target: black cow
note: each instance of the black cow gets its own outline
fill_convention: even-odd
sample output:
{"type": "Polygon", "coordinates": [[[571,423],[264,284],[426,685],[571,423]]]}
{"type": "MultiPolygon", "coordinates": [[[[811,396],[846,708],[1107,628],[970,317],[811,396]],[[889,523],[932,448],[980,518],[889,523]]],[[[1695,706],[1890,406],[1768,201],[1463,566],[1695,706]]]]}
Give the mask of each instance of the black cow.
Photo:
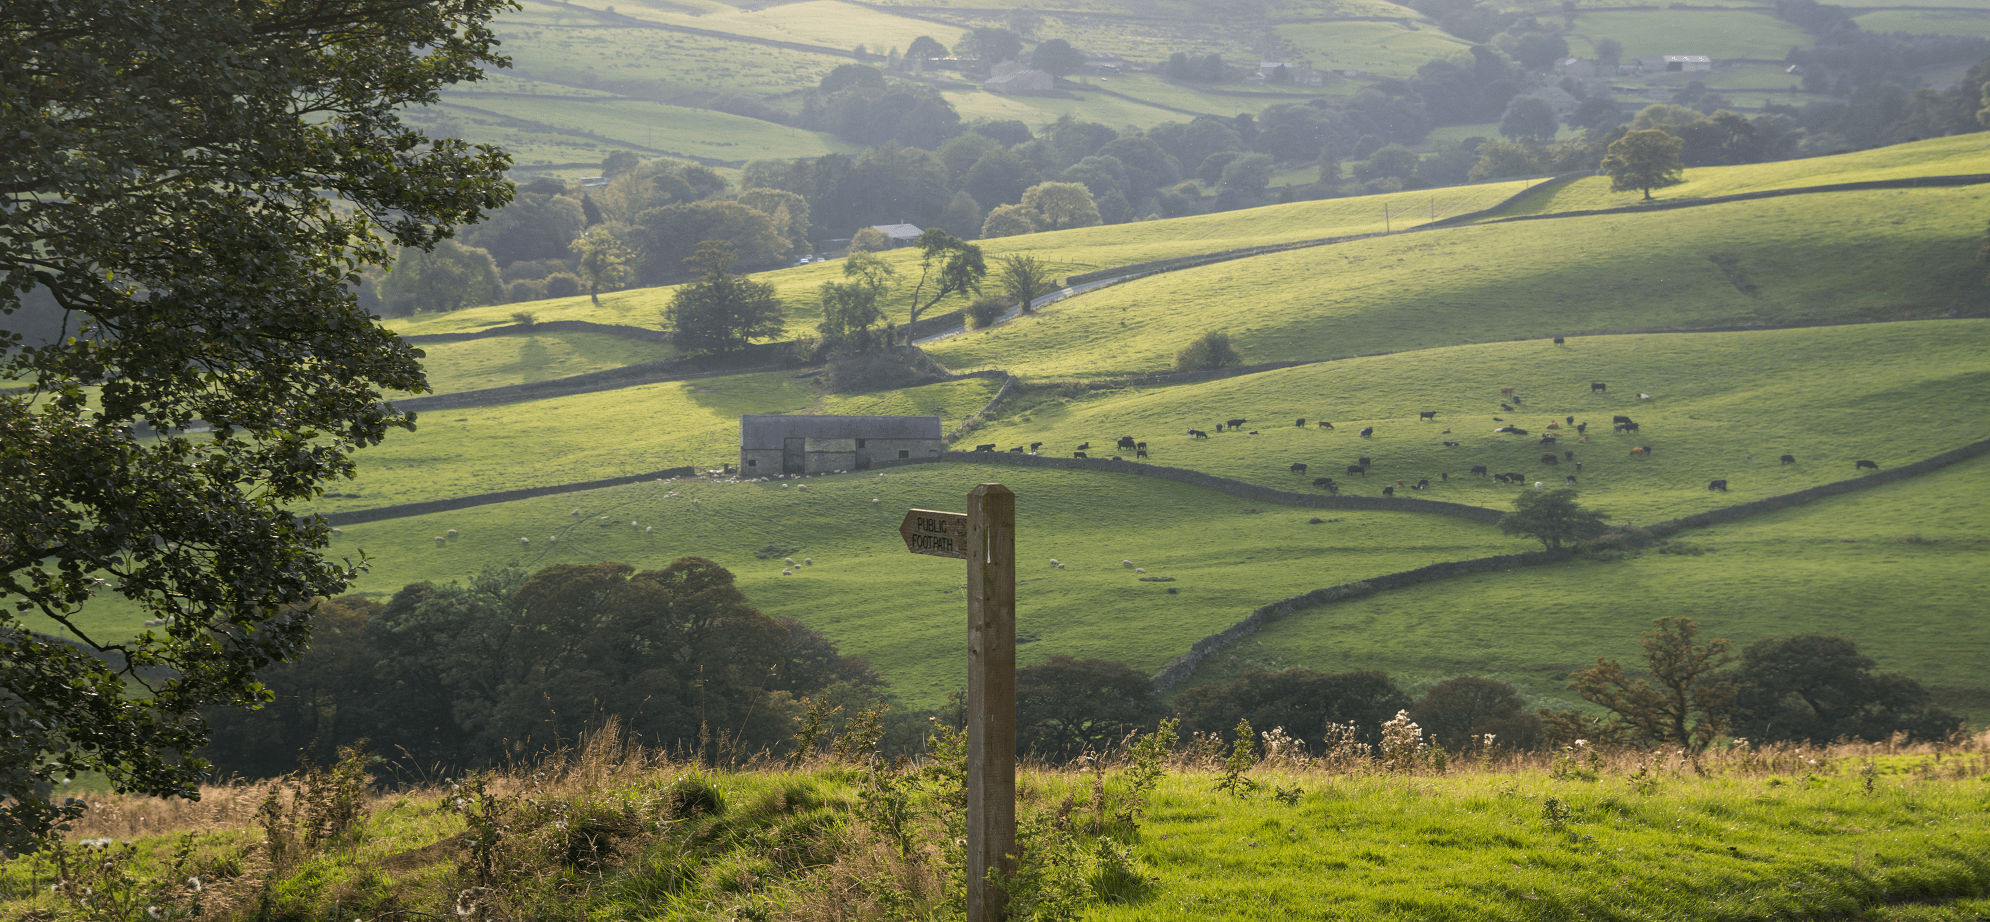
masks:
{"type": "Polygon", "coordinates": [[[1255,436],[1259,434],[1259,430],[1252,430],[1247,434],[1251,436],[1255,436]]]}
{"type": "Polygon", "coordinates": [[[1575,454],[1572,448],[1564,451],[1564,461],[1575,461],[1575,454]]]}
{"type": "Polygon", "coordinates": [[[1717,479],[1709,482],[1708,489],[1711,491],[1717,490],[1723,492],[1727,492],[1728,488],[1728,482],[1724,479],[1717,479]]]}
{"type": "Polygon", "coordinates": [[[1227,420],[1227,425],[1232,429],[1240,428],[1243,424],[1247,423],[1247,419],[1241,418],[1227,420]]]}
{"type": "Polygon", "coordinates": [[[1076,450],[1082,451],[1089,450],[1091,447],[1088,440],[1087,442],[1083,443],[1076,447],[1076,450]]]}
{"type": "Polygon", "coordinates": [[[1298,418],[1295,423],[1295,427],[1304,428],[1306,425],[1306,418],[1298,418]]]}
{"type": "Polygon", "coordinates": [[[1514,411],[1514,407],[1503,402],[1500,406],[1503,411],[1511,412],[1514,411]]]}
{"type": "Polygon", "coordinates": [[[1419,490],[1429,489],[1430,484],[1429,479],[1425,478],[1419,480],[1417,484],[1412,488],[1419,490]]]}
{"type": "Polygon", "coordinates": [[[1030,443],[1029,450],[1032,454],[1038,452],[1044,443],[1040,441],[1030,443]]]}
{"type": "Polygon", "coordinates": [[[1523,401],[1517,394],[1510,396],[1512,403],[1516,406],[1522,405],[1523,401]]]}
{"type": "Polygon", "coordinates": [[[1576,430],[1579,435],[1586,434],[1587,422],[1576,424],[1576,430]]]}
{"type": "Polygon", "coordinates": [[[1365,477],[1367,467],[1360,465],[1349,465],[1345,471],[1349,474],[1358,474],[1365,477]]]}
{"type": "Polygon", "coordinates": [[[1577,479],[1575,475],[1571,474],[1564,477],[1564,481],[1565,485],[1574,485],[1577,483],[1577,479]]]}
{"type": "Polygon", "coordinates": [[[1136,451],[1136,458],[1141,458],[1143,459],[1148,457],[1148,451],[1144,448],[1138,448],[1136,451]]]}
{"type": "Polygon", "coordinates": [[[1461,443],[1457,441],[1444,441],[1442,444],[1446,447],[1459,447],[1461,443]]]}
{"type": "Polygon", "coordinates": [[[1599,392],[1607,392],[1607,384],[1600,382],[1592,382],[1591,386],[1592,393],[1599,392]]]}
{"type": "Polygon", "coordinates": [[[1517,427],[1509,427],[1509,430],[1512,434],[1524,436],[1529,434],[1529,431],[1523,428],[1517,427]]]}
{"type": "Polygon", "coordinates": [[[1553,338],[1554,345],[1564,345],[1564,337],[1557,336],[1553,338]]]}
{"type": "Polygon", "coordinates": [[[1792,464],[1796,463],[1796,460],[1792,454],[1783,454],[1780,458],[1780,464],[1792,464]]]}
{"type": "Polygon", "coordinates": [[[1576,464],[1576,469],[1579,473],[1582,469],[1582,462],[1577,461],[1576,464]]]}
{"type": "Polygon", "coordinates": [[[1876,471],[1880,468],[1874,461],[1868,460],[1859,460],[1855,462],[1855,470],[1860,469],[1871,469],[1876,471]]]}
{"type": "Polygon", "coordinates": [[[1333,486],[1336,482],[1331,478],[1325,477],[1313,478],[1312,485],[1316,487],[1320,487],[1324,488],[1333,486]]]}
{"type": "Polygon", "coordinates": [[[974,450],[976,452],[991,452],[995,451],[997,447],[996,443],[979,444],[974,450]]]}
{"type": "Polygon", "coordinates": [[[1556,453],[1550,452],[1540,456],[1541,463],[1548,465],[1559,465],[1560,459],[1556,453]]]}
{"type": "Polygon", "coordinates": [[[1388,486],[1383,488],[1383,495],[1386,497],[1393,497],[1395,488],[1392,486],[1388,486]]]}
{"type": "Polygon", "coordinates": [[[1219,423],[1216,427],[1216,432],[1221,433],[1225,431],[1225,427],[1223,423],[1219,423]]]}
{"type": "Polygon", "coordinates": [[[1073,457],[1079,459],[1083,459],[1088,457],[1085,451],[1073,451],[1073,457]]]}
{"type": "Polygon", "coordinates": [[[1137,449],[1144,449],[1148,447],[1146,441],[1140,441],[1136,442],[1134,447],[1137,449]]]}
{"type": "Polygon", "coordinates": [[[1359,431],[1359,435],[1365,438],[1373,436],[1374,428],[1372,427],[1365,427],[1359,431]]]}
{"type": "Polygon", "coordinates": [[[1488,469],[1486,465],[1473,465],[1470,470],[1470,473],[1481,476],[1485,476],[1488,472],[1488,469]]]}
{"type": "Polygon", "coordinates": [[[1370,457],[1366,456],[1358,457],[1358,462],[1364,469],[1372,466],[1372,461],[1370,457]]]}
{"type": "Polygon", "coordinates": [[[1130,436],[1121,436],[1116,443],[1116,448],[1123,449],[1132,449],[1136,447],[1136,442],[1134,438],[1130,436]]]}
{"type": "Polygon", "coordinates": [[[1305,474],[1307,471],[1308,466],[1304,463],[1293,463],[1290,467],[1290,472],[1294,473],[1305,474]]]}
{"type": "Polygon", "coordinates": [[[1617,423],[1613,428],[1613,432],[1637,432],[1640,428],[1639,424],[1634,422],[1617,423]]]}
{"type": "Polygon", "coordinates": [[[1420,420],[1434,420],[1437,411],[1420,411],[1419,416],[1420,420]]]}
{"type": "Polygon", "coordinates": [[[1612,420],[1613,424],[1618,424],[1629,423],[1632,421],[1630,417],[1622,415],[1615,415],[1612,420]]]}
{"type": "Polygon", "coordinates": [[[1565,417],[1565,422],[1568,424],[1575,424],[1575,418],[1571,415],[1565,417]]]}
{"type": "Polygon", "coordinates": [[[1187,431],[1193,438],[1200,439],[1204,439],[1208,438],[1207,432],[1199,429],[1192,428],[1187,431]]]}
{"type": "Polygon", "coordinates": [[[1518,483],[1524,483],[1526,478],[1524,474],[1517,472],[1509,472],[1507,476],[1511,482],[1518,483]]]}
{"type": "Polygon", "coordinates": [[[1496,482],[1505,483],[1516,478],[1518,476],[1506,473],[1492,475],[1496,482]]]}
{"type": "Polygon", "coordinates": [[[1557,436],[1550,434],[1548,435],[1544,435],[1539,444],[1551,446],[1557,443],[1557,436]]]}

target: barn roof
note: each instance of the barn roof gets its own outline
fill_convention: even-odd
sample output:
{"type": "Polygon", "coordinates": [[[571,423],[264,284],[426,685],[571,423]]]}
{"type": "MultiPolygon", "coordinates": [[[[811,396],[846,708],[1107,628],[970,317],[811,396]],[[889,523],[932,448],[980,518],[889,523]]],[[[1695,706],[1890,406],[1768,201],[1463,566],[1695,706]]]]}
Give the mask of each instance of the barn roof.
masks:
{"type": "Polygon", "coordinates": [[[741,415],[740,420],[741,448],[749,450],[782,450],[785,438],[824,439],[921,439],[938,440],[943,437],[942,418],[938,416],[833,416],[741,415]]]}

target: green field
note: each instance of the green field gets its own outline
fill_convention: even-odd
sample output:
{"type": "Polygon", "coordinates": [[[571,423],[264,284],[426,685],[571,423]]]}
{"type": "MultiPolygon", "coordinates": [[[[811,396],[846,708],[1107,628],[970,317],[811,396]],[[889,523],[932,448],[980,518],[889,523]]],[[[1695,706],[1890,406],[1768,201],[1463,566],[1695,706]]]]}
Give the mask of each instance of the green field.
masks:
{"type": "Polygon", "coordinates": [[[439,394],[523,384],[610,369],[675,356],[674,347],[608,335],[587,333],[534,333],[529,335],[500,337],[449,343],[431,343],[420,346],[425,355],[423,363],[432,391],[439,394]]]}
{"type": "MultiPolygon", "coordinates": [[[[1517,572],[1468,576],[1302,612],[1273,624],[1206,663],[1197,682],[1222,681],[1248,668],[1305,667],[1329,673],[1369,668],[1430,682],[1465,673],[1514,683],[1534,703],[1556,706],[1576,704],[1561,677],[1603,655],[1631,662],[1639,657],[1638,636],[1656,617],[1689,616],[1701,622],[1703,636],[1731,638],[1739,645],[1761,638],[1820,632],[1848,637],[1880,662],[1880,671],[1911,675],[1936,690],[1939,703],[1982,725],[1990,718],[1990,685],[1981,666],[1990,660],[1990,634],[1982,627],[1981,573],[1990,542],[1990,459],[1978,458],[1926,476],[1678,536],[1703,556],[1645,552],[1641,557],[1611,562],[1583,561],[1517,572]]],[[[1584,501],[1604,510],[1616,508],[1607,498],[1584,494],[1584,501]]]]}
{"type": "Polygon", "coordinates": [[[797,618],[835,640],[843,653],[869,657],[911,707],[934,707],[965,680],[953,651],[961,642],[964,576],[957,562],[908,556],[896,529],[907,508],[959,509],[975,483],[1001,481],[1017,493],[1019,658],[1025,666],[1057,653],[1122,660],[1142,670],[1157,670],[1197,639],[1242,618],[1257,605],[1320,587],[1448,560],[1524,550],[1527,545],[1490,527],[1436,515],[1333,512],[1281,508],[1149,478],[948,464],[807,479],[804,483],[651,483],[346,527],[333,549],[342,554],[364,549],[375,561],[355,590],[385,596],[411,581],[460,579],[482,567],[516,562],[535,568],[558,563],[616,560],[647,568],[692,555],[713,559],[736,573],[740,587],[763,612],[797,618]],[[1175,582],[1145,582],[1120,560],[1175,582]],[[785,577],[782,557],[815,561],[785,577]],[[453,527],[460,535],[439,547],[434,539],[453,527]]]}
{"type": "Polygon", "coordinates": [[[1904,10],[1900,9],[1880,10],[1856,15],[1852,17],[1862,30],[1878,33],[1905,32],[1917,34],[1967,35],[1990,38],[1990,11],[1979,7],[1959,6],[1951,10],[1918,9],[1904,10]]]}
{"type": "Polygon", "coordinates": [[[1466,53],[1471,43],[1446,34],[1427,21],[1411,28],[1396,22],[1333,22],[1280,26],[1279,39],[1294,50],[1290,57],[1310,61],[1315,70],[1357,70],[1367,75],[1403,78],[1414,77],[1420,64],[1466,53]]]}
{"type": "Polygon", "coordinates": [[[1285,252],[1191,269],[1113,287],[1047,307],[1032,318],[933,345],[932,355],[954,369],[1001,368],[1036,379],[1167,372],[1175,352],[1204,329],[1227,330],[1246,362],[1305,360],[1567,334],[1690,328],[1719,324],[1774,324],[1938,317],[1953,309],[1975,310],[1982,297],[1974,254],[1981,245],[1980,215],[1990,208],[1990,186],[1793,196],[1666,211],[1444,229],[1285,252]]]}
{"type": "Polygon", "coordinates": [[[1775,18],[1768,6],[1753,6],[1725,11],[1694,10],[1690,15],[1660,9],[1577,12],[1573,31],[1594,37],[1609,37],[1621,42],[1624,58],[1680,54],[1705,55],[1717,60],[1735,58],[1780,59],[1790,48],[1814,44],[1810,36],[1797,27],[1775,18]]]}

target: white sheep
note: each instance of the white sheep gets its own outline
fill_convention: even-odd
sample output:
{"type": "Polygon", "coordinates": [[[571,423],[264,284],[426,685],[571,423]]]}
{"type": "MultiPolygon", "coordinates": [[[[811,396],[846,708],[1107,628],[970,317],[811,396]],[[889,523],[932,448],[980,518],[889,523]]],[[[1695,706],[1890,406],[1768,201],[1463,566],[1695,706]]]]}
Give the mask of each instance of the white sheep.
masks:
{"type": "Polygon", "coordinates": [[[1534,483],[1533,488],[1536,490],[1542,490],[1544,485],[1543,482],[1538,481],[1534,483]]]}
{"type": "Polygon", "coordinates": [[[633,527],[639,527],[638,522],[633,520],[629,524],[633,527]]]}
{"type": "Polygon", "coordinates": [[[557,535],[554,536],[548,536],[548,543],[557,543],[557,535]]]}
{"type": "Polygon", "coordinates": [[[446,545],[446,538],[439,536],[434,539],[438,547],[446,545]]]}
{"type": "Polygon", "coordinates": [[[1143,568],[1136,568],[1135,572],[1138,574],[1145,574],[1147,571],[1143,568]]]}
{"type": "Polygon", "coordinates": [[[1053,558],[1048,561],[1053,567],[1062,565],[1057,559],[1053,558]]]}
{"type": "Polygon", "coordinates": [[[792,575],[793,570],[785,568],[781,571],[783,576],[787,576],[792,575]]]}
{"type": "Polygon", "coordinates": [[[454,529],[450,529],[445,532],[446,536],[452,538],[458,536],[458,531],[454,529]]]}
{"type": "Polygon", "coordinates": [[[807,485],[803,484],[804,485],[798,485],[797,489],[801,491],[807,491],[808,489],[807,485]]]}
{"type": "Polygon", "coordinates": [[[529,545],[530,541],[529,537],[522,537],[519,539],[522,545],[529,545]]]}
{"type": "Polygon", "coordinates": [[[611,517],[607,515],[602,515],[599,520],[602,521],[608,521],[611,517]]]}
{"type": "Polygon", "coordinates": [[[1130,568],[1134,566],[1133,562],[1130,560],[1122,560],[1121,563],[1123,567],[1130,568]]]}
{"type": "Polygon", "coordinates": [[[331,528],[331,534],[336,536],[338,535],[342,535],[343,533],[342,529],[338,528],[331,528]]]}
{"type": "Polygon", "coordinates": [[[582,510],[578,508],[574,508],[570,513],[571,516],[579,516],[582,514],[582,510]]]}
{"type": "Polygon", "coordinates": [[[877,498],[872,498],[871,502],[874,504],[878,504],[881,500],[877,498]]]}
{"type": "Polygon", "coordinates": [[[792,557],[785,557],[784,562],[792,567],[795,563],[792,557]]]}
{"type": "Polygon", "coordinates": [[[653,533],[653,526],[643,528],[646,534],[653,533]]]}
{"type": "Polygon", "coordinates": [[[813,562],[812,558],[804,558],[803,562],[805,566],[812,566],[813,562]]]}

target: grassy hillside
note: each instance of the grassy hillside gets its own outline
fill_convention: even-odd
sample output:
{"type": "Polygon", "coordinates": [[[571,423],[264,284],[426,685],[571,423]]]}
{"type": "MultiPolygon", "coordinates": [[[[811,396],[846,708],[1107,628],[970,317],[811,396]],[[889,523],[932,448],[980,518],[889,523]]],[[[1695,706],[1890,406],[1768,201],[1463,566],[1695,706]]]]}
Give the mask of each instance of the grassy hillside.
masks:
{"type": "Polygon", "coordinates": [[[423,365],[434,393],[442,394],[529,383],[593,372],[671,357],[677,353],[671,346],[601,334],[544,332],[521,336],[509,336],[459,342],[422,344],[423,365]]]}
{"type": "Polygon", "coordinates": [[[1907,673],[1935,689],[1941,704],[1968,716],[1976,727],[1990,719],[1990,683],[1981,666],[1990,660],[1990,636],[1982,625],[1981,573],[1990,542],[1990,459],[1978,458],[1931,475],[1679,536],[1698,556],[1648,551],[1638,558],[1608,562],[1584,561],[1517,572],[1457,578],[1344,604],[1310,609],[1266,628],[1206,664],[1197,682],[1222,681],[1247,668],[1305,667],[1330,672],[1372,668],[1427,682],[1469,673],[1516,683],[1536,704],[1573,704],[1561,676],[1604,655],[1630,662],[1639,658],[1638,636],[1658,616],[1688,616],[1701,621],[1703,634],[1747,641],[1815,632],[1849,637],[1886,672],[1907,673]]]}
{"type": "Polygon", "coordinates": [[[964,632],[965,577],[959,562],[909,555],[896,530],[907,508],[959,509],[976,483],[1003,482],[1018,494],[1018,656],[1025,666],[1057,653],[1122,660],[1142,670],[1157,670],[1197,639],[1243,617],[1256,605],[1323,586],[1452,559],[1523,550],[1527,546],[1486,526],[1435,515],[1319,512],[1253,503],[1201,489],[1134,477],[957,465],[921,465],[875,474],[854,474],[778,483],[653,483],[346,527],[333,550],[373,555],[373,568],[355,588],[370,594],[390,594],[411,581],[459,579],[487,565],[615,561],[657,568],[681,556],[705,556],[732,570],[756,608],[799,619],[877,665],[908,705],[932,707],[965,681],[965,662],[956,655],[964,632]],[[1121,560],[1173,581],[1147,583],[1121,560]],[[782,575],[785,558],[814,561],[782,575]],[[434,539],[451,528],[460,534],[440,547],[434,539]]]}
{"type": "Polygon", "coordinates": [[[1454,347],[1324,363],[1198,384],[1069,394],[1052,389],[1023,401],[965,441],[1013,445],[1043,440],[1045,453],[1061,455],[1090,440],[1094,456],[1115,454],[1112,441],[1124,433],[1149,442],[1150,461],[1303,492],[1315,475],[1335,476],[1348,494],[1373,496],[1398,480],[1432,480],[1427,498],[1506,509],[1516,488],[1467,474],[1476,463],[1559,485],[1575,466],[1541,464],[1541,435],[1560,435],[1553,451],[1574,450],[1585,500],[1630,521],[1649,522],[1850,478],[1860,458],[1894,466],[1990,437],[1980,408],[1990,401],[1990,321],[1960,320],[1758,332],[1600,337],[1454,347]],[[1213,432],[1226,418],[1245,418],[1260,435],[1213,432]],[[1611,420],[1622,413],[1640,422],[1639,433],[1613,433],[1611,420]],[[1503,411],[1500,387],[1514,387],[1525,403],[1503,411]],[[1375,460],[1367,476],[1344,473],[1362,455],[1375,460]],[[1526,437],[1493,432],[1505,423],[1528,429],[1526,437]],[[1587,444],[1564,420],[1589,423],[1587,444]],[[1713,478],[1730,481],[1726,494],[1706,490],[1713,478]],[[1629,457],[1633,446],[1650,446],[1650,458],[1629,457]],[[1191,425],[1213,433],[1205,440],[1186,435],[1191,425]],[[1295,461],[1311,466],[1304,476],[1288,470],[1295,461]],[[1779,464],[1782,454],[1796,455],[1799,464],[1779,464]]]}
{"type": "Polygon", "coordinates": [[[1983,303],[1980,216],[1990,209],[1990,187],[1793,196],[1633,215],[1614,215],[1444,229],[1267,255],[1144,279],[1050,306],[1033,318],[936,345],[931,354],[956,370],[997,367],[1036,378],[1148,374],[1169,370],[1174,353],[1206,328],[1229,331],[1246,362],[1313,359],[1555,335],[1732,324],[1776,324],[1932,317],[1983,303]]]}
{"type": "MultiPolygon", "coordinates": [[[[1675,201],[1760,191],[1842,183],[1905,179],[1914,177],[1990,173],[1990,145],[1982,135],[1960,135],[1820,158],[1738,166],[1700,167],[1685,171],[1683,184],[1652,190],[1655,201],[1675,201]]],[[[1498,218],[1633,206],[1643,201],[1641,192],[1612,192],[1607,177],[1584,178],[1522,200],[1498,218]]]]}

